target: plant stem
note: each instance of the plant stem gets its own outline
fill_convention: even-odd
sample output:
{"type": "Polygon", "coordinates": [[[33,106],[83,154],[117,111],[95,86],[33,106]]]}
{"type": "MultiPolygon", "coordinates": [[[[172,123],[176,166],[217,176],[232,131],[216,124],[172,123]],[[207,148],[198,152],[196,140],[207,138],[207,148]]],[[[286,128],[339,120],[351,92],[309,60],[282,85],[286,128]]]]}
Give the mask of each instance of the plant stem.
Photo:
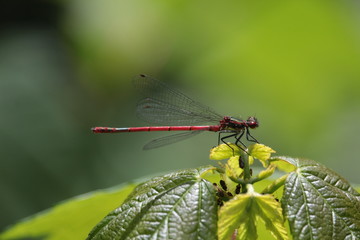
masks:
{"type": "MultiPolygon", "coordinates": [[[[248,182],[251,177],[250,170],[249,160],[248,157],[249,157],[247,153],[245,151],[241,151],[241,158],[244,163],[244,181],[247,182],[248,182]]],[[[242,192],[245,193],[247,192],[246,184],[242,184],[242,192]]]]}

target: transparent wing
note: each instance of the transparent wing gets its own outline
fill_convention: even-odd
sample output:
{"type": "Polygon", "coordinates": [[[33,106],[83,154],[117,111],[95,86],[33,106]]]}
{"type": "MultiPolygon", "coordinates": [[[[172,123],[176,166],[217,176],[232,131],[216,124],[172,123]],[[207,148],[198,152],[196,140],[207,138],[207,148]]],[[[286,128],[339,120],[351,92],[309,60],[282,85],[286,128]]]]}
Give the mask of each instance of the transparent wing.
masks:
{"type": "Polygon", "coordinates": [[[139,75],[134,80],[135,87],[145,98],[138,103],[137,110],[137,115],[142,119],[148,122],[174,125],[185,124],[193,124],[209,122],[218,123],[223,117],[222,115],[218,114],[208,107],[200,103],[193,100],[182,93],[153,78],[143,75],[139,75]]]}
{"type": "Polygon", "coordinates": [[[148,150],[160,147],[178,142],[194,136],[199,134],[203,132],[204,131],[192,131],[188,132],[180,133],[155,139],[147,143],[143,148],[144,150],[148,150]]]}

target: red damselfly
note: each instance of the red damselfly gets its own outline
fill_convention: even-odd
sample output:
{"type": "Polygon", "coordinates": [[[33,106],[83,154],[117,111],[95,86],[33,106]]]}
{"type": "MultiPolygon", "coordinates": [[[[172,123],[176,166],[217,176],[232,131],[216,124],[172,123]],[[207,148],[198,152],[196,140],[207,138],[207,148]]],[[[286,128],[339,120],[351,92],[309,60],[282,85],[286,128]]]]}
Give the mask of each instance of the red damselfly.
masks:
{"type": "Polygon", "coordinates": [[[246,120],[236,119],[235,118],[218,114],[208,107],[200,103],[193,100],[179,91],[166,85],[166,84],[148,76],[142,74],[135,77],[134,82],[135,87],[145,98],[138,103],[137,110],[137,116],[148,122],[156,124],[166,124],[166,126],[132,127],[124,128],[102,127],[95,127],[91,129],[95,133],[109,133],[132,132],[157,131],[188,131],[186,132],[168,136],[153,140],[145,145],[143,149],[150,149],[159,147],[177,142],[198,134],[205,131],[218,132],[218,143],[222,142],[226,144],[225,139],[232,137],[236,139],[235,144],[238,145],[239,143],[245,146],[241,141],[242,136],[245,134],[247,141],[256,142],[258,141],[250,134],[249,129],[257,128],[260,125],[255,117],[250,117],[246,120]],[[200,123],[211,123],[214,125],[195,125],[200,123]],[[227,133],[227,136],[219,136],[223,133],[227,133]]]}

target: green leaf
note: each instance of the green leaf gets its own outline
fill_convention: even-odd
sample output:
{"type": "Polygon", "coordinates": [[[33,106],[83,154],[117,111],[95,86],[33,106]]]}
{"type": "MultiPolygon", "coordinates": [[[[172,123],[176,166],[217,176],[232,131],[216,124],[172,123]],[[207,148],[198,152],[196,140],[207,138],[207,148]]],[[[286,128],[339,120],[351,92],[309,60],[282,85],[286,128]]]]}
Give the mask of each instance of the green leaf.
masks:
{"type": "Polygon", "coordinates": [[[230,157],[225,166],[225,172],[227,176],[231,176],[232,177],[237,178],[242,174],[243,170],[243,169],[240,168],[239,163],[239,156],[234,156],[230,157]]]}
{"type": "Polygon", "coordinates": [[[282,205],[289,222],[294,239],[360,239],[360,194],[353,189],[347,181],[337,174],[324,166],[311,160],[297,159],[290,160],[295,163],[298,169],[294,172],[290,173],[285,184],[282,205]]]}
{"type": "Polygon", "coordinates": [[[200,168],[198,169],[185,170],[155,178],[137,187],[124,204],[104,218],[90,233],[88,239],[216,239],[217,225],[217,207],[215,189],[211,183],[199,177],[208,168],[200,168]]]}
{"type": "Polygon", "coordinates": [[[279,170],[286,172],[291,172],[296,170],[296,161],[295,163],[293,158],[292,158],[281,156],[278,156],[270,158],[270,163],[275,164],[279,170]]]}
{"type": "Polygon", "coordinates": [[[248,193],[236,195],[234,198],[224,204],[219,213],[219,217],[218,236],[220,240],[228,240],[234,233],[237,228],[237,239],[257,239],[257,231],[256,227],[259,220],[261,220],[265,223],[266,227],[276,239],[288,239],[281,208],[280,203],[276,201],[272,195],[264,195],[254,192],[252,185],[247,185],[248,193]]]}
{"type": "Polygon", "coordinates": [[[210,151],[210,157],[208,157],[212,160],[221,160],[229,158],[235,155],[239,156],[240,154],[240,148],[236,145],[232,143],[228,143],[228,145],[226,144],[221,144],[216,147],[212,148],[210,151]]]}
{"type": "Polygon", "coordinates": [[[276,168],[275,165],[269,165],[268,168],[262,171],[258,174],[258,176],[260,179],[264,179],[272,175],[274,172],[276,168]]]}
{"type": "Polygon", "coordinates": [[[221,176],[219,172],[218,172],[216,167],[209,167],[209,168],[202,172],[201,176],[200,176],[201,178],[213,183],[219,182],[221,180],[221,176]]]}
{"type": "Polygon", "coordinates": [[[0,239],[10,239],[43,237],[42,239],[52,240],[75,239],[85,239],[92,228],[96,224],[110,211],[117,207],[131,192],[137,184],[125,184],[105,190],[101,190],[82,195],[63,202],[52,208],[28,218],[11,227],[0,235],[0,239]]]}
{"type": "Polygon", "coordinates": [[[262,180],[271,176],[274,172],[276,168],[276,166],[272,164],[270,164],[266,169],[261,171],[258,175],[255,176],[255,179],[259,179],[256,181],[262,180]]]}
{"type": "Polygon", "coordinates": [[[267,167],[267,161],[270,157],[272,153],[275,153],[275,151],[269,147],[265,145],[261,144],[254,144],[250,146],[249,146],[248,150],[251,157],[255,158],[261,161],[264,167],[267,167]]]}

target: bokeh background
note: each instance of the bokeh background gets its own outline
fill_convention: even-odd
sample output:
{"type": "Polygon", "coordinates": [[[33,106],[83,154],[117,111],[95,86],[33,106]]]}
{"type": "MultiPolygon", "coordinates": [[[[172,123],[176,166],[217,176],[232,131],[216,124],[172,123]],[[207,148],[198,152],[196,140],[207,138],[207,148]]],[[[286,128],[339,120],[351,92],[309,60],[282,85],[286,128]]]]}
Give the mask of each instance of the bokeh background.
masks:
{"type": "Polygon", "coordinates": [[[16,0],[0,2],[0,214],[0,229],[24,217],[50,207],[58,202],[73,196],[97,189],[109,187],[141,177],[173,170],[211,164],[208,158],[209,149],[217,143],[217,134],[206,133],[183,142],[150,151],[142,151],[142,146],[151,139],[165,135],[160,133],[141,133],[114,135],[93,135],[89,128],[96,126],[142,126],[146,124],[136,119],[134,111],[138,97],[130,82],[136,74],[145,73],[179,88],[194,98],[210,106],[220,113],[245,118],[255,114],[262,126],[251,133],[261,142],[274,148],[279,155],[310,158],[326,165],[354,183],[360,183],[359,167],[360,117],[360,6],[358,1],[313,0],[297,1],[168,1],[122,0],[24,1],[16,0]]]}

